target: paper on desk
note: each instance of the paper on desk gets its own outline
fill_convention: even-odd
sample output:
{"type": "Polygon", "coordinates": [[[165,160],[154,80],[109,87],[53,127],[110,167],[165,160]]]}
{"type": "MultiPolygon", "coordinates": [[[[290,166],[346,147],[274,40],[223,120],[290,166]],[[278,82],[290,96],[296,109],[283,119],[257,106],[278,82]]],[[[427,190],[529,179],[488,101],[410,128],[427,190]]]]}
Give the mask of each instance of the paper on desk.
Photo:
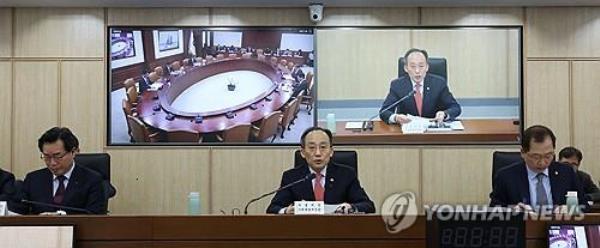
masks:
{"type": "Polygon", "coordinates": [[[401,125],[402,132],[405,134],[413,134],[424,133],[430,123],[429,119],[424,118],[417,116],[407,115],[407,116],[411,121],[407,123],[401,125]]]}
{"type": "Polygon", "coordinates": [[[363,122],[346,122],[345,129],[362,129],[363,125],[363,122]]]}

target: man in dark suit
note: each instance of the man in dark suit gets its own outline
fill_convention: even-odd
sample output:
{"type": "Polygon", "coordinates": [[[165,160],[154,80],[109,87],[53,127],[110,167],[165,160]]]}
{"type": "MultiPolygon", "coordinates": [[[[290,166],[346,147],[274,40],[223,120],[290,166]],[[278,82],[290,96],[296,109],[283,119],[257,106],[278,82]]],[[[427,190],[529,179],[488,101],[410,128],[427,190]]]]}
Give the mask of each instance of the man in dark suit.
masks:
{"type": "Polygon", "coordinates": [[[559,153],[559,162],[569,165],[576,171],[579,180],[583,188],[585,195],[588,200],[596,201],[600,200],[600,189],[597,187],[592,178],[589,174],[581,170],[580,171],[581,162],[583,158],[582,152],[578,149],[574,147],[570,146],[562,149],[559,153]]]}
{"type": "Polygon", "coordinates": [[[281,186],[287,185],[304,177],[309,174],[315,174],[315,178],[311,180],[307,180],[301,183],[277,193],[273,198],[267,210],[267,213],[282,213],[290,214],[294,212],[294,201],[306,200],[309,201],[323,201],[327,204],[340,204],[336,212],[346,213],[353,212],[375,213],[375,206],[361,186],[354,169],[348,166],[331,162],[330,159],[333,155],[332,140],[332,134],[329,130],[318,127],[311,127],[304,132],[301,137],[301,155],[307,161],[307,165],[302,166],[291,169],[284,172],[282,177],[281,186]]]}
{"type": "Polygon", "coordinates": [[[574,191],[578,192],[579,204],[586,204],[581,186],[578,180],[575,172],[571,167],[554,161],[554,152],[556,139],[553,133],[549,128],[539,125],[528,127],[524,132],[521,141],[521,154],[524,161],[516,163],[497,172],[494,181],[493,189],[490,195],[491,201],[490,206],[504,206],[515,205],[527,209],[534,207],[543,207],[565,205],[567,201],[565,197],[568,191],[574,191]]]}
{"type": "Polygon", "coordinates": [[[380,110],[380,119],[389,124],[398,123],[402,124],[410,122],[408,115],[432,118],[439,122],[455,119],[461,112],[460,106],[449,90],[445,79],[439,76],[427,73],[429,68],[427,51],[413,48],[408,51],[404,56],[405,64],[404,69],[407,73],[409,77],[403,77],[393,80],[390,86],[390,90],[380,110]],[[394,103],[410,93],[414,90],[414,94],[396,106],[384,111],[394,103]]]}
{"type": "Polygon", "coordinates": [[[0,201],[12,201],[14,196],[15,190],[14,186],[15,178],[13,174],[4,170],[0,169],[0,201]]]}
{"type": "MultiPolygon", "coordinates": [[[[68,207],[85,209],[87,211],[75,211],[64,209],[68,214],[105,214],[107,211],[107,200],[105,194],[101,175],[85,167],[78,165],[74,162],[74,158],[79,151],[78,147],[79,143],[77,138],[68,128],[54,127],[44,133],[38,140],[38,147],[41,152],[41,158],[45,163],[47,168],[40,169],[27,174],[24,180],[22,194],[22,199],[63,206],[68,207]]],[[[54,212],[61,209],[30,204],[26,206],[19,212],[22,214],[38,214],[54,212]]]]}

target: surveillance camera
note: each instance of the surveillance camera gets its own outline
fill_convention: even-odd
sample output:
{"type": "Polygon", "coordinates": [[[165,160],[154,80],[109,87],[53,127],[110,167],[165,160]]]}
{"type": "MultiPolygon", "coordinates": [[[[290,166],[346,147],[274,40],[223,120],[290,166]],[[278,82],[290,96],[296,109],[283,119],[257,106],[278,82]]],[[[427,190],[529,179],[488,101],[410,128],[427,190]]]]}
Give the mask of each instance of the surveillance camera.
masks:
{"type": "Polygon", "coordinates": [[[309,5],[309,17],[311,21],[316,23],[321,21],[323,17],[323,4],[321,3],[312,3],[310,4],[309,5]]]}

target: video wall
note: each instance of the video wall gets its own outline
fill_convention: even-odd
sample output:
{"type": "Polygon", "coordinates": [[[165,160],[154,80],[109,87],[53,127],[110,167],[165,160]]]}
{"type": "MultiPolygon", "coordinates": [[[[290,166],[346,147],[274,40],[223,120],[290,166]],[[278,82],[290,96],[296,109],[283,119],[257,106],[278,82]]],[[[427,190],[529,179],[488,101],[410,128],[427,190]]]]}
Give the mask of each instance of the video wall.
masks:
{"type": "Polygon", "coordinates": [[[316,124],[334,131],[334,144],[516,144],[522,130],[523,111],[522,82],[522,26],[492,27],[395,27],[386,28],[280,27],[198,27],[188,28],[166,27],[115,27],[108,27],[110,65],[109,70],[108,145],[298,145],[302,131],[316,124]],[[412,48],[419,48],[417,54],[405,54],[412,48]]]}

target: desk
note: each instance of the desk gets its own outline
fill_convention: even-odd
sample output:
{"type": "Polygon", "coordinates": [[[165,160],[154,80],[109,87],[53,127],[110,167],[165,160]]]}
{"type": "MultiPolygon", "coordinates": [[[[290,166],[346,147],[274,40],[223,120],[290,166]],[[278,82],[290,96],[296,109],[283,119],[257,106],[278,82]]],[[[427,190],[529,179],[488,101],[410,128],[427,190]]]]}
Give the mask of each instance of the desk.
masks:
{"type": "MultiPolygon", "coordinates": [[[[234,58],[217,61],[204,66],[188,68],[183,75],[171,77],[164,87],[157,91],[146,91],[140,97],[137,109],[140,118],[148,125],[165,131],[188,130],[203,133],[219,132],[227,129],[238,123],[251,123],[259,120],[271,113],[278,110],[290,99],[292,92],[291,86],[287,86],[282,80],[282,75],[274,68],[265,62],[253,59],[234,58]],[[268,77],[272,82],[273,86],[249,102],[210,112],[186,112],[175,109],[171,105],[175,98],[189,87],[205,78],[221,73],[236,70],[249,70],[258,72],[268,77]],[[199,115],[204,117],[202,123],[195,123],[194,118],[199,115]],[[166,120],[168,114],[174,114],[174,120],[166,120]],[[231,112],[234,118],[227,118],[225,113],[231,112]],[[252,103],[256,104],[256,109],[249,108],[252,103]],[[161,107],[155,111],[155,106],[161,107]]],[[[227,98],[222,100],[226,102],[227,98]]]]}
{"type": "MultiPolygon", "coordinates": [[[[441,132],[434,132],[419,134],[403,134],[400,125],[389,125],[381,121],[375,121],[373,131],[351,130],[345,130],[346,122],[336,122],[336,132],[334,135],[334,142],[337,144],[361,144],[370,143],[383,144],[387,143],[416,144],[424,143],[447,144],[454,144],[458,143],[462,144],[483,143],[497,143],[516,144],[519,137],[519,125],[514,125],[512,120],[463,120],[462,122],[465,129],[461,131],[441,132]]],[[[319,122],[319,126],[325,127],[327,123],[319,122]]]]}
{"type": "MultiPolygon", "coordinates": [[[[70,224],[75,225],[75,240],[77,247],[83,248],[116,247],[168,247],[172,248],[179,247],[274,247],[326,247],[426,247],[426,220],[424,216],[419,216],[414,225],[398,234],[388,234],[380,215],[334,216],[216,216],[210,216],[72,216],[56,217],[34,216],[0,217],[0,225],[51,225],[70,224]]],[[[525,225],[527,247],[531,248],[546,247],[546,229],[548,224],[565,222],[527,220],[525,225]]],[[[573,224],[600,223],[600,214],[587,214],[583,220],[567,222],[573,224]]]]}

